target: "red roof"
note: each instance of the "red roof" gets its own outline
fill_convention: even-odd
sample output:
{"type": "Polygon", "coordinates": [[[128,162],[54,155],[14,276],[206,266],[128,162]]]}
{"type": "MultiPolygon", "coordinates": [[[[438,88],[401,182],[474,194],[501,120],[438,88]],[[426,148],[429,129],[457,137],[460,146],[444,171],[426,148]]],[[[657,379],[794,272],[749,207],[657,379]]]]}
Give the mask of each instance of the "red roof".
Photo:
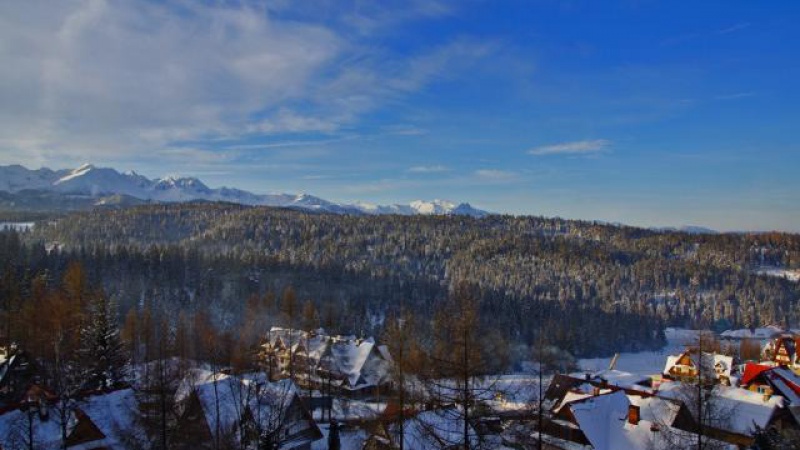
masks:
{"type": "Polygon", "coordinates": [[[770,370],[775,368],[775,367],[753,363],[746,363],[744,373],[741,380],[741,385],[747,385],[749,384],[762,373],[770,370]]]}

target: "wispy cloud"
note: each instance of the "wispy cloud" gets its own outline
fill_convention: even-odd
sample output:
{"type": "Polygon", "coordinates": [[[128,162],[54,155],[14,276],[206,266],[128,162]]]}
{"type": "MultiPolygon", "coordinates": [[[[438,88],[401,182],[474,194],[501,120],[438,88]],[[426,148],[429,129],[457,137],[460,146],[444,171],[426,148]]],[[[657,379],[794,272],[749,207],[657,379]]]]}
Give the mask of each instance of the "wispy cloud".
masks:
{"type": "Polygon", "coordinates": [[[518,178],[518,174],[515,172],[503,170],[493,169],[479,169],[474,171],[474,175],[479,179],[486,181],[510,181],[518,178]]]}
{"type": "Polygon", "coordinates": [[[742,30],[750,27],[752,23],[746,22],[741,22],[726,28],[718,30],[716,34],[727,34],[742,30]]]}
{"type": "Polygon", "coordinates": [[[585,140],[568,142],[556,144],[537,147],[527,151],[528,154],[539,156],[550,155],[560,155],[564,154],[571,155],[584,155],[600,153],[606,150],[610,146],[611,141],[604,139],[596,139],[592,140],[585,140]]]}
{"type": "Polygon", "coordinates": [[[431,173],[441,173],[446,172],[450,170],[449,168],[443,165],[421,165],[417,166],[410,167],[407,171],[411,173],[418,173],[422,174],[431,173]]]}
{"type": "Polygon", "coordinates": [[[389,135],[400,136],[419,136],[427,134],[428,132],[427,130],[415,126],[403,125],[393,125],[389,126],[386,126],[382,128],[385,134],[389,135]]]}
{"type": "Polygon", "coordinates": [[[740,93],[735,93],[719,95],[715,98],[718,100],[735,100],[745,98],[753,97],[757,94],[754,92],[738,92],[740,93]]]}

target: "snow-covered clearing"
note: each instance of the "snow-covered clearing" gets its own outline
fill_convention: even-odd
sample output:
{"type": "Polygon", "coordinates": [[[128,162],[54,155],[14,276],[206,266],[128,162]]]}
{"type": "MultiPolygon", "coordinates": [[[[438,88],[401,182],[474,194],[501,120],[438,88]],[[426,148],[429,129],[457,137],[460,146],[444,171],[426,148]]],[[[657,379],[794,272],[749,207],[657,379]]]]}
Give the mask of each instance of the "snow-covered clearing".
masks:
{"type": "Polygon", "coordinates": [[[790,270],[777,267],[769,266],[762,266],[755,269],[754,271],[756,274],[777,277],[784,278],[788,280],[796,282],[800,282],[800,270],[790,270]]]}
{"type": "MultiPolygon", "coordinates": [[[[617,370],[639,375],[660,374],[664,368],[667,356],[676,354],[684,350],[686,345],[696,342],[698,334],[698,330],[691,330],[672,328],[666,328],[665,333],[667,340],[667,345],[662,350],[626,353],[620,353],[616,366],[617,370]]],[[[577,360],[581,371],[595,372],[609,368],[612,358],[608,358],[589,358],[577,360]]]]}

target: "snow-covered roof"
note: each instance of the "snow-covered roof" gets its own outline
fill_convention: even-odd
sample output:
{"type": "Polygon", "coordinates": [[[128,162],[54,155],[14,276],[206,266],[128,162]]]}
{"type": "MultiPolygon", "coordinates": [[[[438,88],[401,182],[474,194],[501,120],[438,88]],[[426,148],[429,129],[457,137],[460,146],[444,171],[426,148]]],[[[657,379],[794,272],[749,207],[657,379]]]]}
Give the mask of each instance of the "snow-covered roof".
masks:
{"type": "Polygon", "coordinates": [[[624,423],[628,415],[629,402],[624,392],[618,391],[610,394],[587,398],[581,402],[569,406],[581,430],[595,450],[621,450],[645,448],[644,442],[640,443],[631,440],[636,437],[625,432],[624,423]]]}
{"type": "Polygon", "coordinates": [[[628,399],[631,404],[640,407],[640,419],[656,423],[672,425],[680,409],[680,405],[676,402],[663,398],[655,396],[648,396],[628,395],[628,399]]]}
{"type": "Polygon", "coordinates": [[[605,369],[592,374],[592,380],[600,379],[604,380],[611,385],[624,388],[644,389],[646,388],[640,384],[648,381],[650,377],[642,375],[614,369],[605,369]]]}
{"type": "Polygon", "coordinates": [[[721,333],[721,337],[731,339],[743,339],[747,338],[752,339],[769,339],[784,332],[782,328],[775,325],[768,325],[770,326],[752,329],[747,328],[732,330],[727,330],[721,333]]]}
{"type": "MultiPolygon", "coordinates": [[[[138,407],[136,398],[132,389],[125,389],[107,393],[89,396],[77,402],[75,413],[70,415],[71,427],[77,422],[76,417],[83,415],[91,421],[104,437],[70,447],[70,449],[79,450],[85,448],[122,448],[124,443],[133,441],[146,442],[147,438],[142,429],[136,425],[138,407]]],[[[43,421],[37,410],[30,415],[18,409],[0,415],[0,448],[7,449],[28,448],[29,419],[36,449],[48,450],[61,448],[61,428],[59,419],[55,411],[49,409],[47,418],[43,421]]]]}
{"type": "Polygon", "coordinates": [[[289,408],[297,391],[292,381],[287,379],[268,384],[263,376],[243,377],[231,376],[194,368],[184,379],[175,393],[176,402],[185,406],[185,402],[194,391],[202,408],[209,429],[213,434],[217,434],[217,423],[219,423],[219,433],[239,433],[237,428],[248,408],[257,421],[259,415],[266,421],[272,413],[271,407],[289,408]]]}
{"type": "Polygon", "coordinates": [[[359,343],[352,341],[334,344],[332,350],[337,368],[342,375],[346,376],[351,386],[355,386],[358,382],[361,375],[361,371],[376,343],[371,337],[359,343]]]}
{"type": "Polygon", "coordinates": [[[244,407],[242,403],[239,389],[245,388],[237,378],[222,374],[198,369],[190,372],[180,385],[175,396],[176,402],[181,403],[188,399],[192,392],[196,393],[211,433],[215,434],[236,433],[236,425],[242,419],[244,412],[244,407]]]}
{"type": "Polygon", "coordinates": [[[346,380],[344,387],[351,389],[357,389],[378,385],[387,378],[392,360],[387,345],[376,345],[375,338],[358,339],[354,336],[327,336],[321,328],[314,333],[310,333],[300,330],[272,327],[269,335],[272,345],[277,344],[279,338],[285,346],[291,346],[292,351],[304,350],[310,360],[315,364],[320,364],[325,356],[330,356],[332,365],[329,369],[346,380]]]}
{"type": "Polygon", "coordinates": [[[147,441],[146,432],[136,425],[138,408],[137,400],[133,389],[123,389],[106,394],[87,397],[79,403],[79,407],[92,421],[106,437],[104,445],[115,448],[133,439],[143,442],[147,441]]]}
{"type": "MultiPolygon", "coordinates": [[[[745,389],[720,385],[716,385],[711,392],[710,400],[719,411],[727,416],[728,423],[723,423],[723,428],[727,431],[751,437],[755,431],[756,427],[765,428],[772,418],[777,409],[783,407],[785,402],[781,396],[772,396],[766,400],[762,394],[745,389]]],[[[686,385],[676,382],[664,382],[659,389],[659,395],[681,401],[686,401],[682,396],[686,385]]]]}
{"type": "Polygon", "coordinates": [[[556,413],[560,412],[564,407],[568,407],[571,403],[589,398],[593,396],[592,393],[587,393],[570,391],[566,393],[566,394],[558,406],[554,410],[555,414],[556,413]]]}
{"type": "Polygon", "coordinates": [[[674,448],[676,435],[682,441],[693,440],[693,433],[673,428],[669,425],[677,413],[677,409],[668,401],[654,397],[627,396],[623,391],[617,391],[612,393],[593,397],[574,403],[570,407],[580,429],[595,450],[639,450],[643,449],[670,450],[674,448]],[[631,404],[639,407],[640,420],[636,423],[627,421],[629,408],[631,404]],[[658,415],[666,414],[667,421],[658,415]]]}
{"type": "MultiPolygon", "coordinates": [[[[29,418],[28,414],[18,409],[0,415],[0,445],[4,449],[8,449],[27,448],[29,424],[29,418]]],[[[35,445],[39,448],[47,450],[60,448],[61,444],[61,429],[58,420],[54,417],[50,417],[46,420],[41,420],[38,414],[35,413],[30,416],[32,423],[33,436],[35,445]]]]}

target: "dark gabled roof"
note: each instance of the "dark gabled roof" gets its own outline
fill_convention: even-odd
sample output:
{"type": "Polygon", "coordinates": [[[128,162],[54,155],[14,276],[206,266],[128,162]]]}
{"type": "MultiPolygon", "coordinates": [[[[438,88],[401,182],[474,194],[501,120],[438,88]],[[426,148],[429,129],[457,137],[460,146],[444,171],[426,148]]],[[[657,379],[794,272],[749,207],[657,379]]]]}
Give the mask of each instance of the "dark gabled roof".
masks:
{"type": "Polygon", "coordinates": [[[66,443],[67,446],[72,446],[84,443],[105,439],[105,434],[101,432],[95,423],[82,410],[78,409],[75,412],[77,423],[72,432],[68,437],[66,443]]]}
{"type": "Polygon", "coordinates": [[[544,396],[544,400],[552,402],[554,407],[556,402],[560,402],[569,391],[576,386],[583,384],[584,380],[567,375],[561,374],[555,374],[544,396]]]}

